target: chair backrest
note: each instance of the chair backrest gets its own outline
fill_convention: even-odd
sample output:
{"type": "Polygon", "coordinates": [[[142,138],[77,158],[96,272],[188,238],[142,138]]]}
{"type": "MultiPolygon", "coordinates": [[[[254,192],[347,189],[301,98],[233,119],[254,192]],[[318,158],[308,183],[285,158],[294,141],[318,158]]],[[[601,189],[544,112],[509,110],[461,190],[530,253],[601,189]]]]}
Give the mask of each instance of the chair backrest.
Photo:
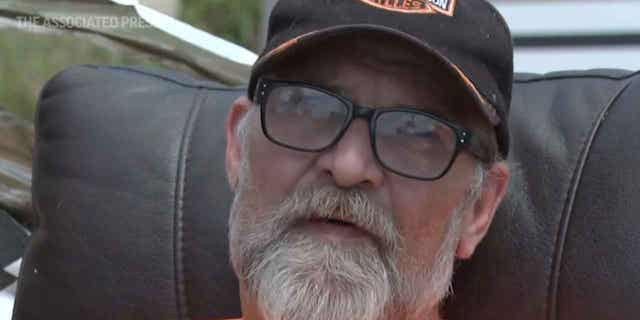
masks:
{"type": "Polygon", "coordinates": [[[515,81],[510,126],[512,135],[510,161],[518,169],[509,196],[498,212],[490,231],[472,260],[460,266],[454,281],[455,295],[446,308],[450,319],[465,319],[472,315],[475,319],[540,319],[557,320],[580,319],[628,319],[640,311],[637,299],[640,295],[640,190],[638,165],[640,152],[640,74],[613,70],[594,70],[581,72],[568,72],[543,75],[519,75],[515,81]]]}
{"type": "MultiPolygon", "coordinates": [[[[43,90],[36,120],[36,145],[32,202],[40,218],[40,227],[33,235],[24,257],[13,320],[44,319],[207,319],[239,316],[237,284],[227,260],[227,217],[231,197],[224,174],[224,123],[229,104],[245,90],[228,88],[168,71],[119,67],[80,66],[68,70],[55,77],[43,90]]],[[[640,208],[640,171],[635,168],[640,156],[640,74],[610,70],[543,75],[519,75],[515,85],[511,119],[512,141],[510,161],[517,167],[510,196],[500,209],[489,234],[472,260],[460,264],[454,279],[454,295],[446,306],[447,319],[605,319],[626,319],[640,310],[634,299],[640,295],[640,216],[635,214],[640,208]]]]}

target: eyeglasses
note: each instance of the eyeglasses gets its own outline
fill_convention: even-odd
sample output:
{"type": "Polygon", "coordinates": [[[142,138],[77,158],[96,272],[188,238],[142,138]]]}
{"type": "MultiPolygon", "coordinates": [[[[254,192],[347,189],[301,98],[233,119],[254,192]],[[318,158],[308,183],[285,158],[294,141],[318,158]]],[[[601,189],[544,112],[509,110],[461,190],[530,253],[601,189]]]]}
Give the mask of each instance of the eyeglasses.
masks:
{"type": "Polygon", "coordinates": [[[412,108],[373,108],[357,105],[348,99],[321,88],[300,82],[272,80],[262,78],[258,84],[254,100],[260,107],[262,129],[266,137],[274,143],[294,150],[310,152],[320,152],[332,147],[340,140],[354,119],[363,118],[368,120],[372,150],[378,162],[386,169],[401,176],[422,180],[437,180],[446,174],[462,149],[468,147],[472,138],[471,132],[433,114],[412,108]]]}

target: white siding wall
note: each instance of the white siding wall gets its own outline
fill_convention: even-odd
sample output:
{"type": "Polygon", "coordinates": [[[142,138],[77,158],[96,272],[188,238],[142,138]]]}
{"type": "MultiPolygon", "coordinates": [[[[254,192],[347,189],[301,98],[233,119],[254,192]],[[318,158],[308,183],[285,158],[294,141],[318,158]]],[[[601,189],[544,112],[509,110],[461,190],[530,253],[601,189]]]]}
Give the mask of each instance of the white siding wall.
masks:
{"type": "Polygon", "coordinates": [[[536,38],[563,37],[567,39],[582,37],[581,45],[568,44],[564,45],[546,45],[526,46],[517,47],[515,51],[515,67],[517,71],[536,72],[545,72],[572,69],[617,68],[640,70],[640,0],[611,0],[606,2],[591,0],[554,1],[530,0],[494,0],[493,2],[505,17],[515,38],[521,37],[536,38]]]}

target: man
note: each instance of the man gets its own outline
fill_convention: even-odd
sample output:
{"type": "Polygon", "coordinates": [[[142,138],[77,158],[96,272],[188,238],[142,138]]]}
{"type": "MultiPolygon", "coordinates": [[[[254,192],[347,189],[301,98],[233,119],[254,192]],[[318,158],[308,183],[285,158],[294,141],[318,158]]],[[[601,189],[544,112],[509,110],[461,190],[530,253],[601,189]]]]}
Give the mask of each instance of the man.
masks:
{"type": "Polygon", "coordinates": [[[503,18],[484,0],[424,1],[344,0],[340,1],[280,0],[271,15],[267,47],[253,69],[247,97],[234,102],[227,123],[227,172],[235,197],[230,219],[230,248],[232,264],[240,282],[243,319],[248,320],[336,320],[439,319],[439,306],[450,290],[454,261],[469,258],[487,231],[505,193],[510,173],[504,160],[508,152],[507,118],[513,69],[511,39],[503,18]]]}

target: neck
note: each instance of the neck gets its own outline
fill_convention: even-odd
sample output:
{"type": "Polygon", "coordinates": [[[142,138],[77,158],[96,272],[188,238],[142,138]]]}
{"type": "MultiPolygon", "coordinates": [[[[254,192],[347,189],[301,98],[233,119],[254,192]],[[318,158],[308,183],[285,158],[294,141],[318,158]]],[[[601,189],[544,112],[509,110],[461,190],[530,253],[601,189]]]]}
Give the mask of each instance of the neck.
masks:
{"type": "MultiPolygon", "coordinates": [[[[243,311],[243,320],[264,320],[260,315],[259,313],[251,312],[244,313],[243,311]]],[[[397,319],[398,320],[442,320],[442,319],[438,313],[436,312],[433,316],[425,318],[415,318],[397,319]]],[[[391,319],[396,320],[396,318],[391,319]]]]}
{"type": "Polygon", "coordinates": [[[438,304],[437,306],[424,307],[417,310],[398,310],[390,313],[389,319],[398,320],[442,320],[438,304]]]}
{"type": "Polygon", "coordinates": [[[435,309],[429,312],[416,317],[409,317],[405,319],[407,320],[442,320],[439,310],[436,307],[435,309]]]}
{"type": "MultiPolygon", "coordinates": [[[[242,308],[243,320],[265,320],[262,315],[255,300],[250,296],[242,284],[240,290],[241,306],[242,308]]],[[[439,310],[436,306],[430,310],[422,310],[411,315],[401,312],[392,315],[387,320],[442,320],[439,310]]]]}
{"type": "Polygon", "coordinates": [[[248,294],[248,290],[244,287],[246,286],[242,284],[240,286],[240,294],[242,314],[243,315],[242,320],[265,320],[262,315],[255,300],[248,294]]]}

